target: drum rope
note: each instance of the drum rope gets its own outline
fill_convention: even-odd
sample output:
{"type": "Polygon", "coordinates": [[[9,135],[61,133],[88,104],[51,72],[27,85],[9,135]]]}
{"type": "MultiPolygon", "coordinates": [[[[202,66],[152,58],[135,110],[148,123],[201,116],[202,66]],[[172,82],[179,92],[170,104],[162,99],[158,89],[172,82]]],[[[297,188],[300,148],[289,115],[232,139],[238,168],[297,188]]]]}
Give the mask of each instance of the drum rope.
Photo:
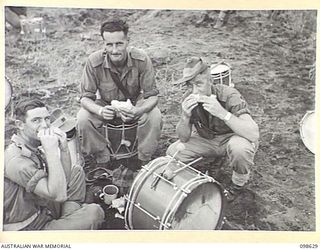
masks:
{"type": "MultiPolygon", "coordinates": [[[[216,64],[212,64],[210,68],[210,72],[214,69],[220,65],[225,64],[228,68],[228,70],[221,72],[213,74],[211,74],[213,80],[219,80],[221,85],[222,83],[223,85],[223,79],[227,77],[228,77],[228,84],[230,87],[234,87],[234,84],[232,83],[231,74],[232,69],[229,63],[222,61],[221,61],[216,64]]],[[[214,83],[215,82],[211,83],[214,84],[214,83]]]]}
{"type": "Polygon", "coordinates": [[[138,139],[137,135],[136,134],[135,139],[132,146],[130,140],[126,140],[125,133],[126,130],[135,129],[137,128],[137,124],[127,124],[123,123],[120,125],[116,125],[110,124],[104,125],[106,132],[106,138],[108,141],[108,147],[111,153],[112,157],[118,160],[120,159],[132,157],[138,154],[136,147],[138,139]],[[111,141],[107,138],[108,136],[108,129],[116,131],[116,133],[121,132],[121,140],[119,146],[115,149],[113,149],[111,145],[112,145],[111,141]],[[124,144],[126,152],[120,152],[121,148],[124,144]]]}

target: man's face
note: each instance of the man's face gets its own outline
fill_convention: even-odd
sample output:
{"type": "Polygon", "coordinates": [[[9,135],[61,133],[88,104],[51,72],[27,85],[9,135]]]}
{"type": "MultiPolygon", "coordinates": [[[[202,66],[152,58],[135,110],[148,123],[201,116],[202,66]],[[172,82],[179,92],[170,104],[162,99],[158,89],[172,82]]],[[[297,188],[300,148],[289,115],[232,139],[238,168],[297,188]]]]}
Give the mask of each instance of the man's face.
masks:
{"type": "Polygon", "coordinates": [[[210,96],[211,94],[211,89],[210,76],[208,73],[208,71],[206,71],[202,73],[197,75],[197,76],[189,81],[189,83],[191,83],[193,87],[193,94],[197,94],[210,96]]]}
{"type": "Polygon", "coordinates": [[[25,121],[20,121],[20,132],[26,136],[28,138],[32,140],[39,140],[38,136],[37,135],[40,130],[43,129],[49,128],[50,124],[50,116],[49,112],[46,107],[40,107],[34,109],[28,110],[25,117],[25,121]]]}
{"type": "Polygon", "coordinates": [[[128,39],[126,35],[125,35],[123,31],[118,31],[114,32],[105,32],[103,33],[103,37],[105,41],[106,50],[113,64],[118,65],[122,64],[126,59],[126,55],[128,43],[128,39]]]}

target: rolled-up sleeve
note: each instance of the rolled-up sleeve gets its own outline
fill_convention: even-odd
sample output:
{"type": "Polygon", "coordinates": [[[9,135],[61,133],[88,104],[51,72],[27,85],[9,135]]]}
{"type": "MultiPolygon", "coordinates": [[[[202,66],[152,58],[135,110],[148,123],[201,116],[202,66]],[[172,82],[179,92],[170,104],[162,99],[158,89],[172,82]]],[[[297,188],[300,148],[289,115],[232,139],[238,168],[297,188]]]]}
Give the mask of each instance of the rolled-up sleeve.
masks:
{"type": "Polygon", "coordinates": [[[27,192],[33,192],[36,186],[41,179],[47,177],[47,173],[43,170],[37,168],[36,163],[35,163],[31,160],[24,157],[18,157],[11,159],[8,163],[7,161],[6,171],[5,173],[8,178],[14,182],[25,188],[27,192]]]}
{"type": "Polygon", "coordinates": [[[159,91],[156,86],[155,79],[154,69],[150,58],[147,56],[146,55],[146,59],[143,63],[142,70],[139,77],[140,86],[143,92],[143,97],[146,99],[151,96],[157,96],[159,93],[159,91]]]}
{"type": "Polygon", "coordinates": [[[81,98],[86,97],[91,99],[94,100],[96,99],[97,83],[97,79],[95,74],[94,69],[91,63],[90,59],[88,59],[86,63],[85,67],[83,71],[80,88],[81,96],[81,98]]]}
{"type": "Polygon", "coordinates": [[[228,110],[233,114],[238,117],[243,114],[248,114],[250,115],[251,113],[248,107],[248,105],[247,103],[242,96],[238,91],[234,90],[229,96],[227,99],[226,106],[227,110],[228,110]]]}

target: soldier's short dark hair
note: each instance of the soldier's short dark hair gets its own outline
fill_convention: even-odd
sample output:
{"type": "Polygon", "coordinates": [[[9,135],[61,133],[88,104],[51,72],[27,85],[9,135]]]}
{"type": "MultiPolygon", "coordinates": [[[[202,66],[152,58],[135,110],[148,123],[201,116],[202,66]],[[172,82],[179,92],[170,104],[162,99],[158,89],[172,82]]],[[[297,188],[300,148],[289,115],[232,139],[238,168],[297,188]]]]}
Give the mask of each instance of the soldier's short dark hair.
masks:
{"type": "Polygon", "coordinates": [[[128,24],[124,21],[119,19],[115,19],[110,21],[106,21],[101,25],[100,32],[103,39],[103,33],[106,32],[110,32],[123,31],[125,35],[126,36],[127,36],[129,28],[128,24]]]}
{"type": "Polygon", "coordinates": [[[46,105],[40,100],[36,98],[30,98],[26,99],[23,99],[18,102],[15,108],[14,115],[15,113],[15,118],[19,120],[25,121],[25,119],[27,111],[37,108],[46,107],[46,105]]]}

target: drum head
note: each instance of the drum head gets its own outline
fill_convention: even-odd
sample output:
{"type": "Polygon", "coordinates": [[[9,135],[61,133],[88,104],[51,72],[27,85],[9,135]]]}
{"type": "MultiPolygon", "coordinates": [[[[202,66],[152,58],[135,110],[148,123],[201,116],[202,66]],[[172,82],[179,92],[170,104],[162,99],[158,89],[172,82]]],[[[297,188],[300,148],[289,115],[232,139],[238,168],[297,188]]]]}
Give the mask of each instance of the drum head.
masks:
{"type": "Polygon", "coordinates": [[[216,64],[212,64],[210,68],[210,74],[212,75],[221,73],[227,71],[229,71],[230,68],[227,65],[223,64],[218,65],[216,64]]]}
{"type": "Polygon", "coordinates": [[[177,230],[209,230],[218,229],[221,223],[222,218],[223,194],[217,183],[210,182],[199,186],[190,193],[183,201],[177,210],[174,216],[172,223],[172,229],[177,230]]]}
{"type": "Polygon", "coordinates": [[[316,119],[315,112],[313,111],[308,111],[303,118],[300,123],[300,135],[304,144],[313,154],[315,153],[316,143],[316,135],[315,137],[316,129],[316,119]]]}

